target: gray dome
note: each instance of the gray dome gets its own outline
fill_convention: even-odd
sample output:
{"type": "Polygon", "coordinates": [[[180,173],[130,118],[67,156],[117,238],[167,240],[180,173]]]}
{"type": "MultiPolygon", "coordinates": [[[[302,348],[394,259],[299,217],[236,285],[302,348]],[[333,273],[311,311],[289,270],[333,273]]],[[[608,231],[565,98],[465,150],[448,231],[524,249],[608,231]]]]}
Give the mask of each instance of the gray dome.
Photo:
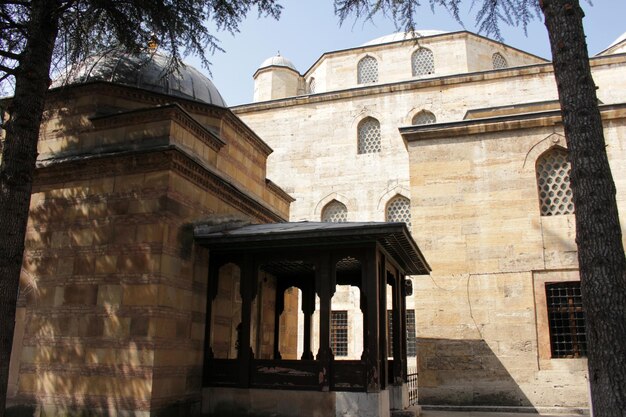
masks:
{"type": "Polygon", "coordinates": [[[275,56],[268,58],[262,62],[258,69],[260,69],[272,66],[286,67],[291,69],[297,72],[295,65],[288,59],[280,55],[280,53],[275,56]]]}
{"type": "Polygon", "coordinates": [[[167,67],[169,59],[163,55],[144,52],[133,54],[121,52],[114,52],[90,57],[56,79],[52,84],[52,88],[67,85],[101,81],[141,88],[141,89],[211,104],[226,108],[226,104],[219,92],[212,82],[195,68],[188,65],[182,66],[168,74],[167,67]]]}

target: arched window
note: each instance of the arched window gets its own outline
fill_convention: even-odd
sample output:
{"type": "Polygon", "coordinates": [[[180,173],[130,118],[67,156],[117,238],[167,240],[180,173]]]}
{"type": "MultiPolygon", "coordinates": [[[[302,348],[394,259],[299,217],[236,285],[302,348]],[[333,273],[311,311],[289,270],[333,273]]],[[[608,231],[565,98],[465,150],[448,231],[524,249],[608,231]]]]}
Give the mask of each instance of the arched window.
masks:
{"type": "Polygon", "coordinates": [[[381,152],[381,138],[380,125],[379,121],[371,117],[367,117],[360,122],[357,129],[358,137],[358,154],[373,153],[381,152]]]}
{"type": "Polygon", "coordinates": [[[412,64],[412,76],[420,76],[425,75],[434,74],[435,70],[434,63],[434,57],[432,51],[426,48],[419,48],[413,53],[411,58],[412,64]]]}
{"type": "Polygon", "coordinates": [[[428,111],[423,110],[418,113],[413,117],[412,121],[412,125],[418,125],[431,124],[436,123],[436,118],[434,114],[428,111]]]}
{"type": "Polygon", "coordinates": [[[567,158],[567,153],[564,149],[555,147],[547,151],[538,158],[536,165],[536,173],[541,211],[541,216],[561,215],[574,213],[574,207],[570,185],[570,164],[567,158]]]}
{"type": "Polygon", "coordinates": [[[377,60],[373,57],[367,56],[359,61],[357,70],[358,72],[358,84],[363,84],[374,83],[378,82],[378,67],[377,60]]]}
{"type": "Polygon", "coordinates": [[[309,94],[315,94],[316,90],[316,83],[315,78],[312,77],[309,82],[309,86],[308,91],[309,94]]]}
{"type": "Polygon", "coordinates": [[[499,53],[494,53],[492,56],[493,69],[503,69],[508,68],[508,64],[505,58],[499,53]]]}
{"type": "Polygon", "coordinates": [[[347,210],[346,206],[342,203],[336,200],[332,200],[323,208],[321,216],[321,220],[324,222],[347,222],[347,210]]]}
{"type": "Polygon", "coordinates": [[[391,222],[405,222],[410,229],[411,225],[410,200],[403,196],[397,195],[388,202],[386,209],[386,221],[391,222]]]}

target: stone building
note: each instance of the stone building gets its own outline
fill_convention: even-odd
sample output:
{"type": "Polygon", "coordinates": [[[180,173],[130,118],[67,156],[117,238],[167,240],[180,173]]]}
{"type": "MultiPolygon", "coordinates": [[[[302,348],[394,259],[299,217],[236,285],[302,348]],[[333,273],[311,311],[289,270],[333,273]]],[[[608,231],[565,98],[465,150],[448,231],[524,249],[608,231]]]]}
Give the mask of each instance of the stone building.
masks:
{"type": "MultiPolygon", "coordinates": [[[[40,137],[38,165],[33,189],[7,399],[13,415],[55,415],[160,416],[219,414],[216,390],[201,377],[208,375],[244,389],[280,385],[301,377],[318,393],[283,396],[299,402],[297,407],[276,409],[276,395],[223,393],[230,403],[268,414],[313,414],[310,404],[323,404],[325,413],[388,416],[390,407],[404,407],[404,353],[411,354],[417,371],[419,404],[434,406],[587,409],[584,315],[581,311],[567,153],[559,113],[552,67],[545,59],[468,32],[423,31],[416,40],[393,34],[351,49],[325,53],[302,75],[286,57],[271,57],[255,72],[255,102],[229,109],[211,82],[190,66],[169,74],[165,57],[114,53],[90,59],[50,91],[40,137]],[[249,268],[261,265],[255,258],[232,262],[215,235],[221,233],[233,251],[267,251],[266,243],[288,258],[298,248],[322,248],[329,253],[274,264],[263,270],[256,288],[249,268]],[[281,227],[271,228],[288,243],[255,240],[263,224],[299,220],[294,229],[307,229],[307,239],[293,239],[281,227]],[[311,290],[291,291],[293,268],[326,284],[322,299],[311,300],[311,290]],[[270,362],[248,368],[230,359],[279,361],[301,361],[281,368],[270,362]],[[241,240],[228,228],[253,223],[255,232],[241,240]],[[411,271],[414,295],[405,299],[404,275],[411,271]],[[212,253],[222,251],[220,271],[210,271],[212,253]],[[359,222],[355,229],[325,225],[317,222],[359,222]],[[257,328],[238,328],[238,319],[259,322],[257,328]],[[211,224],[210,232],[198,235],[197,223],[211,224]],[[383,221],[406,222],[413,235],[401,224],[372,226],[383,221]],[[306,341],[303,329],[314,330],[306,341]]],[[[626,37],[591,59],[622,220],[625,212],[626,37]]]]}
{"type": "Polygon", "coordinates": [[[287,220],[291,197],[266,178],[266,158],[273,150],[228,109],[210,80],[188,65],[177,73],[166,74],[167,59],[159,55],[115,53],[90,59],[69,75],[66,86],[55,84],[49,94],[40,135],[38,164],[33,186],[14,341],[8,397],[9,415],[32,416],[102,415],[115,416],[196,415],[200,413],[205,332],[205,316],[209,252],[193,243],[193,223],[203,219],[241,218],[254,223],[273,223],[287,220]]]}
{"type": "MultiPolygon", "coordinates": [[[[506,406],[524,409],[586,409],[588,405],[583,312],[580,307],[575,230],[566,147],[558,109],[557,93],[551,64],[542,58],[468,32],[421,31],[416,39],[400,33],[379,38],[358,47],[324,53],[303,74],[285,57],[268,58],[255,73],[254,102],[231,109],[276,150],[268,159],[268,175],[295,198],[290,214],[291,221],[407,221],[433,270],[429,276],[413,276],[414,297],[406,303],[415,325],[416,361],[420,405],[506,406]]],[[[626,144],[626,40],[623,36],[590,60],[604,122],[608,153],[616,186],[622,225],[626,224],[626,187],[624,167],[626,144]]],[[[345,289],[333,306],[339,325],[349,335],[360,326],[357,296],[345,289]]],[[[362,347],[352,338],[344,354],[359,356],[362,347]]]]}

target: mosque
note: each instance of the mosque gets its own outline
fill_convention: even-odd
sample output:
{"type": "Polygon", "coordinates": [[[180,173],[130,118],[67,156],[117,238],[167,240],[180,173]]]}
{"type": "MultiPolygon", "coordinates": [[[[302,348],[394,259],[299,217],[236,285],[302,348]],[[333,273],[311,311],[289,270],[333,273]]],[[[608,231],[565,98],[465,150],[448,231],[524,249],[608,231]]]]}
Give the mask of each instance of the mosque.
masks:
{"type": "MultiPolygon", "coordinates": [[[[285,56],[268,57],[254,74],[254,102],[229,108],[212,82],[190,66],[166,73],[167,59],[157,53],[111,53],[88,59],[51,86],[40,134],[38,166],[34,182],[9,379],[8,414],[18,416],[348,416],[387,417],[411,404],[435,408],[587,413],[589,409],[584,314],[581,303],[569,167],[552,66],[547,60],[470,32],[419,31],[416,37],[395,33],[349,49],[326,52],[302,74],[285,56]],[[409,373],[416,377],[416,387],[408,388],[409,373]]],[[[626,33],[590,60],[597,91],[622,225],[626,222],[626,33]]]]}

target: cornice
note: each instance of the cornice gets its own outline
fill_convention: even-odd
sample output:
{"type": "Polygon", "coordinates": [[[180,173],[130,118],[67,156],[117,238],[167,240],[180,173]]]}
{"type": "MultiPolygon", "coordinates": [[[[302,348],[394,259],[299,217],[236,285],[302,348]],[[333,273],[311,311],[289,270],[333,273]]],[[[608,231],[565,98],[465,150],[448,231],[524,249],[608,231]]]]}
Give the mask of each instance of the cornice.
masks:
{"type": "Polygon", "coordinates": [[[75,181],[79,179],[89,179],[102,178],[103,172],[110,176],[165,170],[169,169],[186,178],[205,190],[215,195],[247,215],[262,222],[276,222],[287,221],[282,216],[256,197],[246,192],[208,167],[202,165],[188,156],[181,150],[173,146],[169,146],[158,149],[122,151],[106,154],[102,154],[61,159],[53,159],[46,161],[46,165],[40,165],[37,169],[35,175],[35,186],[75,181]]]}
{"type": "Polygon", "coordinates": [[[90,119],[96,129],[104,129],[167,120],[172,120],[176,122],[186,130],[198,138],[206,145],[218,152],[225,144],[220,138],[201,124],[181,106],[177,103],[170,103],[154,107],[142,108],[114,114],[101,116],[93,116],[90,119]]]}
{"type": "MultiPolygon", "coordinates": [[[[400,127],[399,131],[405,141],[412,142],[431,139],[450,138],[480,134],[495,133],[507,131],[545,127],[551,127],[562,124],[561,110],[546,111],[488,118],[466,120],[455,122],[427,125],[400,127]]],[[[626,118],[626,103],[600,106],[601,115],[603,120],[626,118]]]]}
{"type": "Polygon", "coordinates": [[[280,198],[286,202],[289,203],[296,201],[293,197],[272,181],[268,179],[265,180],[267,188],[275,194],[280,198]]]}

